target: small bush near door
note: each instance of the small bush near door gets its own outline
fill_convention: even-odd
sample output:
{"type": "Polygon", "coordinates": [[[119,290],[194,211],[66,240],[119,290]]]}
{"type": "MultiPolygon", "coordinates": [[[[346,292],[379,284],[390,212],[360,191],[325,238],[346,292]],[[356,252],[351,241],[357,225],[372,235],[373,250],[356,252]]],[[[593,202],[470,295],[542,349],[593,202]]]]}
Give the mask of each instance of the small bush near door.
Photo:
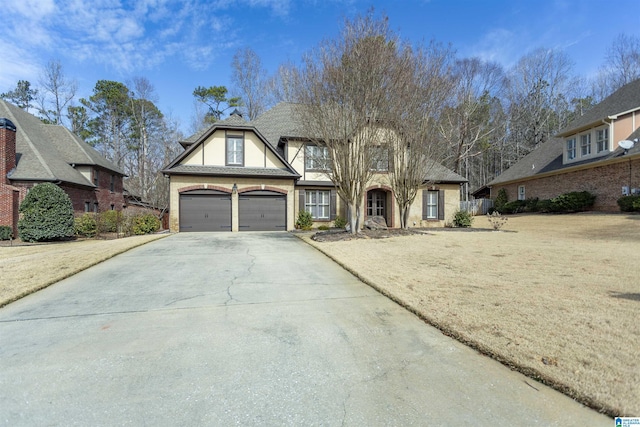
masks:
{"type": "Polygon", "coordinates": [[[336,216],[335,220],[334,221],[334,227],[337,228],[343,229],[345,228],[347,224],[347,220],[344,218],[340,216],[336,216]]]}
{"type": "Polygon", "coordinates": [[[309,230],[311,229],[313,225],[313,221],[311,213],[303,210],[299,212],[297,220],[295,224],[296,228],[298,228],[304,230],[309,230]]]}
{"type": "Polygon", "coordinates": [[[454,227],[466,228],[471,227],[473,221],[473,217],[470,212],[464,211],[457,211],[454,216],[453,223],[454,227]]]}

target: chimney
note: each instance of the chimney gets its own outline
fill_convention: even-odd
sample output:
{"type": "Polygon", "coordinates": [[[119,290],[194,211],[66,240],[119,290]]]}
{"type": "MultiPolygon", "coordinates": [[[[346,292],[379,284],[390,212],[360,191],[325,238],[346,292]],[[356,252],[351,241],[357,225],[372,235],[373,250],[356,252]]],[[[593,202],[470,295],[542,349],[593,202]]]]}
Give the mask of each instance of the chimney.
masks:
{"type": "Polygon", "coordinates": [[[8,173],[16,167],[16,127],[8,118],[0,118],[0,183],[9,184],[8,173]]]}

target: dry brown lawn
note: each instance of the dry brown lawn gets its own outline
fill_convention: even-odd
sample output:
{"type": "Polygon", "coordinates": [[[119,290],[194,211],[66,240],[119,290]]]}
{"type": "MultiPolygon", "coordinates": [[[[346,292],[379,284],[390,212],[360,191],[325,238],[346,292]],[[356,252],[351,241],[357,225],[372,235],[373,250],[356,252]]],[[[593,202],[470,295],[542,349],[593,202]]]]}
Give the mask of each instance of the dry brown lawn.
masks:
{"type": "Polygon", "coordinates": [[[10,246],[5,241],[0,248],[0,307],[70,276],[89,267],[130,249],[163,237],[168,234],[136,236],[111,240],[87,240],[29,245],[10,246]]]}
{"type": "MultiPolygon", "coordinates": [[[[378,239],[359,239],[331,242],[317,242],[304,238],[367,282],[445,332],[504,363],[546,383],[609,415],[640,415],[640,216],[585,213],[570,215],[512,215],[502,231],[426,230],[426,234],[378,239]]],[[[476,216],[474,227],[489,227],[488,219],[476,216]]]]}

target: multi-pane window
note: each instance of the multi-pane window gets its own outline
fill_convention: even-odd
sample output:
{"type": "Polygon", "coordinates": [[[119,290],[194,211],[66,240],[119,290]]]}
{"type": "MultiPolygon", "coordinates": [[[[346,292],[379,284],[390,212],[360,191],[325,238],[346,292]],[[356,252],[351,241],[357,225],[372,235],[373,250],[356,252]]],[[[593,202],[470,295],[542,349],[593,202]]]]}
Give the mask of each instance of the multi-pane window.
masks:
{"type": "Polygon", "coordinates": [[[318,220],[326,220],[330,219],[330,191],[316,190],[307,190],[305,196],[305,209],[311,213],[313,219],[318,220]]]}
{"type": "Polygon", "coordinates": [[[317,146],[313,145],[309,145],[305,147],[305,170],[325,170],[329,169],[329,152],[327,147],[317,146]]]}
{"type": "Polygon", "coordinates": [[[90,210],[90,202],[85,202],[84,205],[84,210],[85,212],[89,212],[90,210]]]}
{"type": "Polygon", "coordinates": [[[115,175],[112,174],[110,178],[110,191],[113,192],[115,191],[115,175]]]}
{"type": "Polygon", "coordinates": [[[427,219],[438,219],[438,199],[439,191],[427,191],[427,219]]]}
{"type": "Polygon", "coordinates": [[[98,213],[99,209],[99,205],[98,202],[94,202],[93,207],[93,211],[94,213],[98,213]]]}
{"type": "Polygon", "coordinates": [[[372,169],[376,171],[389,171],[389,150],[385,147],[372,147],[373,153],[372,165],[373,165],[372,169]]]}
{"type": "Polygon", "coordinates": [[[597,151],[598,153],[609,150],[609,130],[608,128],[604,128],[596,131],[596,137],[597,151]]]}
{"type": "Polygon", "coordinates": [[[97,169],[93,169],[93,184],[96,186],[98,186],[99,180],[99,172],[97,169]]]}
{"type": "Polygon", "coordinates": [[[244,141],[242,136],[227,136],[226,145],[226,161],[227,165],[237,165],[242,166],[244,158],[243,151],[244,145],[244,141]]]}
{"type": "Polygon", "coordinates": [[[566,141],[567,159],[568,160],[572,160],[576,158],[576,140],[575,138],[571,138],[566,141]]]}
{"type": "Polygon", "coordinates": [[[525,186],[523,185],[522,185],[518,187],[518,200],[526,200],[525,186]]]}
{"type": "Polygon", "coordinates": [[[591,154],[591,134],[589,133],[580,136],[581,144],[581,156],[587,156],[591,154]]]}

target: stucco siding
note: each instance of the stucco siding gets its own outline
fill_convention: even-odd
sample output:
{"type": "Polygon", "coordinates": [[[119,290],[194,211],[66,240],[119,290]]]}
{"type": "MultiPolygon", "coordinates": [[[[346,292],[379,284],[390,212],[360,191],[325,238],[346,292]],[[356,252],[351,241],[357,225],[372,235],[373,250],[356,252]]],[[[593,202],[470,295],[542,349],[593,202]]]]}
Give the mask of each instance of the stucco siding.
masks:
{"type": "Polygon", "coordinates": [[[638,112],[633,112],[620,117],[615,121],[614,126],[613,137],[611,141],[613,148],[614,149],[618,147],[618,142],[627,138],[637,128],[640,123],[638,123],[639,117],[637,117],[638,112]]]}

